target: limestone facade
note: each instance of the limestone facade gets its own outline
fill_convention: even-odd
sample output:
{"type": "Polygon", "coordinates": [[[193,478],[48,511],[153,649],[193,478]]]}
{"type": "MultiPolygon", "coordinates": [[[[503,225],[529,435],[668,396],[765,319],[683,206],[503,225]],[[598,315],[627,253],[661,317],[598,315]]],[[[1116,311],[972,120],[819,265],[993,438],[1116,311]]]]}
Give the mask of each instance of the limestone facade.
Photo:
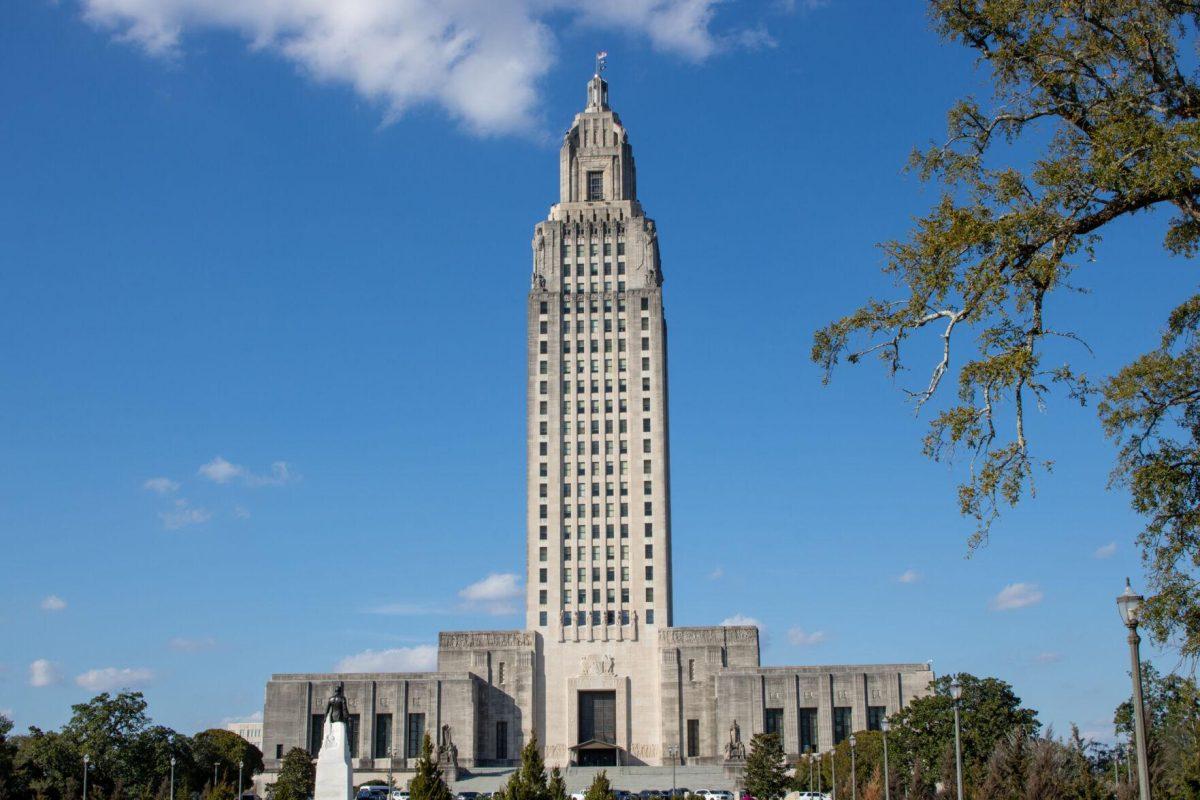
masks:
{"type": "Polygon", "coordinates": [[[560,199],[534,228],[532,277],[528,299],[526,616],[524,630],[441,633],[436,673],[275,675],[268,681],[262,731],[268,783],[291,747],[317,750],[325,701],[337,681],[343,681],[353,720],[350,733],[356,781],[411,770],[425,732],[440,746],[450,774],[517,763],[521,747],[535,734],[548,766],[718,764],[728,761],[731,730],[746,744],[756,732],[778,732],[791,759],[810,749],[826,750],[853,731],[869,729],[927,690],[933,675],[927,664],[762,667],[757,627],[736,626],[673,628],[667,342],[657,229],[638,201],[636,171],[628,133],[608,102],[608,85],[596,74],[588,84],[588,103],[565,136],[560,153],[560,199]]]}

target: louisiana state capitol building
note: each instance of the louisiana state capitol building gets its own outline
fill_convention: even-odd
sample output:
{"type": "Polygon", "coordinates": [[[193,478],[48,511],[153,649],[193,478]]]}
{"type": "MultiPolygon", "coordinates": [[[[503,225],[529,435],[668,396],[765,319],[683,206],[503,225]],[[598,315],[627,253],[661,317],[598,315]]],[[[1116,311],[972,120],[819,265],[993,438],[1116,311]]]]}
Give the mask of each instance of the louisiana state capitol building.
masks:
{"type": "Polygon", "coordinates": [[[535,735],[549,766],[721,766],[734,776],[753,733],[777,732],[789,757],[831,748],[854,731],[878,728],[883,719],[926,691],[933,676],[928,664],[761,666],[758,628],[745,626],[675,627],[673,614],[667,335],[659,243],[655,223],[642,211],[630,135],[610,105],[607,84],[597,73],[587,84],[587,103],[565,135],[559,156],[559,200],[534,228],[532,280],[528,298],[526,611],[524,630],[442,632],[436,673],[275,674],[267,684],[262,737],[268,784],[290,748],[319,749],[326,697],[342,681],[350,708],[355,782],[412,769],[426,733],[440,746],[444,766],[460,783],[517,764],[520,749],[535,735]]]}

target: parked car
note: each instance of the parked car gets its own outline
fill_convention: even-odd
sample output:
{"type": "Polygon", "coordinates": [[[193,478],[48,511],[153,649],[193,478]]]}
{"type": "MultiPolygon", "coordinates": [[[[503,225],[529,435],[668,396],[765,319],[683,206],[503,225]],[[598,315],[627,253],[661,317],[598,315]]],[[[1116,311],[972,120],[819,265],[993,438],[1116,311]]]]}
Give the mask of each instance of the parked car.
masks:
{"type": "Polygon", "coordinates": [[[356,800],[388,800],[389,796],[389,788],[385,785],[371,785],[361,787],[356,796],[356,800]]]}
{"type": "Polygon", "coordinates": [[[462,791],[456,794],[456,800],[477,800],[480,796],[480,792],[474,791],[462,791]]]}
{"type": "Polygon", "coordinates": [[[706,800],[735,800],[733,792],[725,790],[713,790],[703,790],[697,793],[706,800]]]}
{"type": "Polygon", "coordinates": [[[410,795],[409,791],[396,788],[394,788],[391,793],[391,800],[410,800],[410,795]]]}

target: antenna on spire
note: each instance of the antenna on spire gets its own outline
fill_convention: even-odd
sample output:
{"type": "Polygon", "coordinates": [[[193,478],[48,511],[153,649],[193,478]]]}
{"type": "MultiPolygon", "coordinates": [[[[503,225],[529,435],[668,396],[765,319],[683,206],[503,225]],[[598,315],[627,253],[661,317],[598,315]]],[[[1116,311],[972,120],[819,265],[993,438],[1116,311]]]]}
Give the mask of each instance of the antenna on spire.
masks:
{"type": "Polygon", "coordinates": [[[608,55],[607,51],[601,50],[596,53],[595,66],[595,76],[599,76],[605,69],[608,55]]]}

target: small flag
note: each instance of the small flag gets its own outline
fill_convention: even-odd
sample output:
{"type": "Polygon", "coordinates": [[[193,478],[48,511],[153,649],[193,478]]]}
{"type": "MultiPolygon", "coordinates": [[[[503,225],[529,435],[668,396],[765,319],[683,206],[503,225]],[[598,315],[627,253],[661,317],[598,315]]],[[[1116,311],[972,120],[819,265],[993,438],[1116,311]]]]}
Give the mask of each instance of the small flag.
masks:
{"type": "Polygon", "coordinates": [[[596,55],[596,73],[598,74],[606,68],[606,60],[608,55],[607,51],[599,51],[596,55]]]}

